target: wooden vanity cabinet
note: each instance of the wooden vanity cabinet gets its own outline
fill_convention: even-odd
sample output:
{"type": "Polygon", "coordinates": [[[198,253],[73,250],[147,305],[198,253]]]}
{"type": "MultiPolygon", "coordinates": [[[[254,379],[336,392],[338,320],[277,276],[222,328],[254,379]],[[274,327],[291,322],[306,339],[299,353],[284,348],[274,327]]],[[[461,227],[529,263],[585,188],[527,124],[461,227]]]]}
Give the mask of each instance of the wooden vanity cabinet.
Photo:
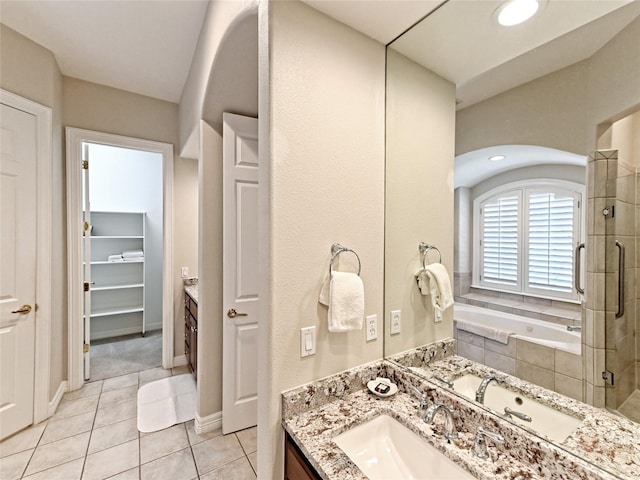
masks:
{"type": "Polygon", "coordinates": [[[298,447],[288,433],[285,432],[285,480],[320,480],[320,477],[309,463],[298,447]]]}
{"type": "Polygon", "coordinates": [[[195,378],[197,370],[197,335],[198,327],[197,304],[189,294],[185,292],[185,314],[184,316],[185,322],[184,343],[185,341],[184,353],[191,371],[195,378]]]}

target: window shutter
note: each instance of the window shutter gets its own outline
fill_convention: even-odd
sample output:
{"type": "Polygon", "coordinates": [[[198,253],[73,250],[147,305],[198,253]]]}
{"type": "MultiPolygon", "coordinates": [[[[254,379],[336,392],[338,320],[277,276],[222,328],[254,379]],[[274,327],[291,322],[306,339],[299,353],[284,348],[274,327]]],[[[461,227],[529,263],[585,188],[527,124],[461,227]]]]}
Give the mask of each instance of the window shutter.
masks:
{"type": "Polygon", "coordinates": [[[575,227],[574,222],[574,206],[575,202],[573,196],[550,192],[531,192],[528,197],[528,287],[572,293],[573,275],[573,247],[575,243],[574,236],[575,227]]]}
{"type": "Polygon", "coordinates": [[[519,197],[517,193],[495,198],[489,199],[482,207],[482,281],[495,282],[506,285],[515,286],[518,282],[518,231],[519,197]]]}

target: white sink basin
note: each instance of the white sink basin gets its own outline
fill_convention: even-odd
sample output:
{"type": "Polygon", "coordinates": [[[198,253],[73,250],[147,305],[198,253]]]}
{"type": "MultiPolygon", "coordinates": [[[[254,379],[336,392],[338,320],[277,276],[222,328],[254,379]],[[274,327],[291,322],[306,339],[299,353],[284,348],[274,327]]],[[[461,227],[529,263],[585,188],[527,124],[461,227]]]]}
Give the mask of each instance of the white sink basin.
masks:
{"type": "Polygon", "coordinates": [[[333,440],[350,458],[370,480],[454,479],[459,480],[475,478],[420,437],[393,418],[387,415],[381,415],[363,424],[355,427],[337,436],[333,440]]]}
{"type": "MultiPolygon", "coordinates": [[[[562,442],[581,424],[582,420],[558,411],[521,394],[507,389],[492,381],[485,391],[484,405],[500,414],[504,414],[504,408],[508,407],[513,410],[530,416],[533,421],[527,422],[514,416],[510,417],[514,422],[528,427],[553,441],[562,442]]],[[[466,374],[453,381],[455,391],[475,401],[475,393],[482,382],[482,378],[472,374],[466,374]]]]}

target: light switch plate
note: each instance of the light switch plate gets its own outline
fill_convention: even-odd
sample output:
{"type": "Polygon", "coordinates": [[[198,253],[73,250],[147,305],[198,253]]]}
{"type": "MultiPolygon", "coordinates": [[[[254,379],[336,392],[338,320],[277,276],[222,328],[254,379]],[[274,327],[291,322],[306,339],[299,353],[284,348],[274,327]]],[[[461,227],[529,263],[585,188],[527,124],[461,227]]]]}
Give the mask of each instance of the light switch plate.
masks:
{"type": "Polygon", "coordinates": [[[189,275],[189,268],[187,267],[181,267],[181,277],[183,278],[187,278],[189,275]]]}
{"type": "Polygon", "coordinates": [[[378,330],[377,325],[377,315],[374,314],[366,317],[365,327],[366,329],[366,342],[371,341],[377,339],[378,334],[377,331],[378,330]]]}
{"type": "Polygon", "coordinates": [[[390,312],[390,334],[399,334],[401,330],[401,310],[394,310],[390,312]]]}
{"type": "Polygon", "coordinates": [[[315,325],[310,327],[301,328],[300,333],[300,353],[301,357],[304,357],[316,354],[316,329],[315,325]]]}

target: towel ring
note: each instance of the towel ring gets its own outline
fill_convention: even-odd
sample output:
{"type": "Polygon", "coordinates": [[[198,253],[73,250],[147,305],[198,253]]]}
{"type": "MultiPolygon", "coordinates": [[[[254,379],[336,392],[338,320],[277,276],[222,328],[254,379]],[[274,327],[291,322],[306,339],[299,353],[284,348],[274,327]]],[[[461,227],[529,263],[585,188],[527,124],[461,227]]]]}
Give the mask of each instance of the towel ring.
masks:
{"type": "Polygon", "coordinates": [[[442,260],[441,253],[438,248],[434,245],[422,242],[418,246],[420,252],[422,256],[422,262],[423,268],[426,268],[426,262],[429,251],[434,250],[438,253],[438,263],[441,263],[442,260]]]}
{"type": "Polygon", "coordinates": [[[335,259],[340,253],[346,252],[350,252],[355,255],[358,262],[358,270],[357,274],[360,275],[361,269],[361,264],[360,259],[357,253],[353,250],[343,246],[339,243],[335,243],[331,245],[331,250],[332,256],[330,262],[329,271],[330,277],[332,273],[332,266],[335,259]]]}

